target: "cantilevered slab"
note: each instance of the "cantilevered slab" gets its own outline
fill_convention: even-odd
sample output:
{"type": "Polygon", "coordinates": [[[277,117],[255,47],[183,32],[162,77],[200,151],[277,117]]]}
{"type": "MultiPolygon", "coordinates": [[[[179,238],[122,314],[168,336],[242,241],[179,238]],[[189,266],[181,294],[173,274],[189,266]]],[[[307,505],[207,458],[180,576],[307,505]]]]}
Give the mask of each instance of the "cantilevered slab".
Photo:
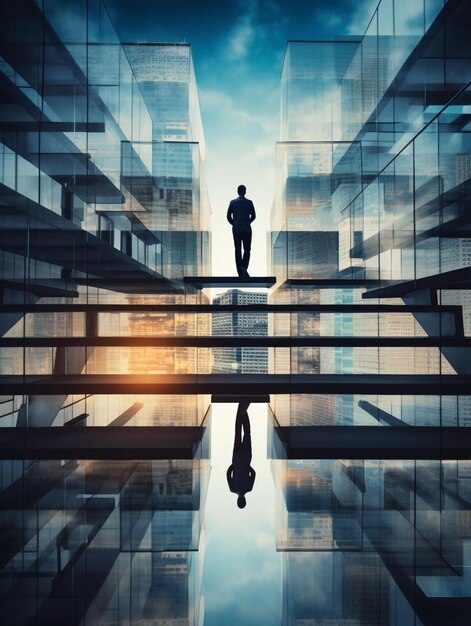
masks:
{"type": "Polygon", "coordinates": [[[450,336],[382,337],[367,336],[363,337],[321,336],[271,336],[158,336],[146,335],[142,336],[55,337],[0,337],[0,347],[23,347],[27,348],[50,347],[181,347],[214,348],[241,347],[257,348],[266,347],[282,348],[305,347],[401,347],[405,348],[420,347],[448,347],[471,348],[471,337],[450,336]]]}
{"type": "Polygon", "coordinates": [[[433,460],[446,459],[470,459],[471,435],[470,429],[455,427],[421,427],[411,426],[407,428],[400,427],[378,426],[300,426],[298,427],[274,427],[276,435],[283,445],[283,457],[289,459],[427,459],[433,460]]]}
{"type": "Polygon", "coordinates": [[[393,395],[471,395],[471,375],[424,375],[324,374],[317,375],[251,374],[124,375],[116,374],[83,374],[66,376],[14,375],[5,375],[0,377],[0,395],[15,394],[57,395],[70,394],[116,394],[185,395],[206,394],[237,395],[282,394],[338,394],[393,395]]]}
{"type": "Polygon", "coordinates": [[[192,459],[204,432],[204,427],[175,427],[165,426],[151,427],[110,426],[106,427],[71,427],[67,428],[57,427],[35,428],[0,428],[0,459],[7,459],[192,459]]]}
{"type": "MultiPolygon", "coordinates": [[[[110,245],[100,238],[84,230],[70,228],[70,221],[51,212],[58,228],[48,227],[47,214],[41,216],[44,220],[44,224],[35,210],[35,218],[38,224],[37,230],[31,232],[31,258],[41,261],[55,264],[71,271],[71,283],[89,285],[125,293],[174,293],[179,290],[177,284],[110,245]]],[[[24,251],[25,232],[29,232],[27,216],[21,216],[20,224],[9,228],[4,227],[0,231],[0,249],[21,255],[24,251]]],[[[2,218],[7,225],[14,217],[2,214],[2,218]]]]}
{"type": "Polygon", "coordinates": [[[241,402],[258,403],[270,403],[270,395],[266,394],[256,395],[243,395],[231,394],[233,395],[225,394],[213,394],[211,397],[211,403],[237,403],[241,402]]]}
{"type": "MultiPolygon", "coordinates": [[[[334,278],[324,279],[312,277],[314,278],[298,279],[288,279],[281,284],[279,288],[296,288],[319,289],[352,288],[364,288],[369,287],[371,288],[378,287],[379,281],[374,279],[356,278],[334,278]]],[[[393,281],[382,281],[383,284],[393,281]]]]}
{"type": "MultiPolygon", "coordinates": [[[[76,289],[76,284],[72,282],[69,285],[65,279],[51,279],[45,278],[43,279],[30,279],[26,282],[17,280],[0,280],[0,289],[11,289],[15,291],[21,291],[34,293],[39,297],[51,297],[74,298],[79,297],[79,293],[76,289]]],[[[17,307],[21,305],[16,304],[10,306],[17,307]]],[[[4,310],[0,308],[0,312],[4,310]]],[[[18,309],[12,309],[15,311],[18,309]]]]}
{"type": "Polygon", "coordinates": [[[225,288],[240,287],[263,288],[271,288],[276,282],[276,277],[248,277],[248,278],[229,276],[216,276],[214,277],[184,277],[184,284],[189,285],[197,289],[210,288],[225,288]]]}
{"type": "Polygon", "coordinates": [[[401,297],[410,294],[415,291],[430,290],[471,289],[471,267],[462,268],[408,281],[381,281],[380,285],[372,288],[362,294],[362,298],[366,299],[371,298],[380,298],[401,297]]]}
{"type": "Polygon", "coordinates": [[[177,283],[165,278],[156,276],[147,278],[127,277],[123,275],[120,277],[112,277],[104,279],[90,277],[82,278],[78,277],[74,279],[77,284],[89,287],[94,287],[119,292],[126,294],[140,294],[144,295],[153,294],[157,295],[164,294],[174,294],[183,293],[183,289],[177,283]]]}

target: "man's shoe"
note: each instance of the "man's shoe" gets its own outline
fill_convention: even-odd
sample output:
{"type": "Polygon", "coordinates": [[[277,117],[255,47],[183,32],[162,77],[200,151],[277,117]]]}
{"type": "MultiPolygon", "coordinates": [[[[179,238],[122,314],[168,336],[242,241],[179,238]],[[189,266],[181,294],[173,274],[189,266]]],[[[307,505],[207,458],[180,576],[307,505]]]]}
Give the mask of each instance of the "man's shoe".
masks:
{"type": "Polygon", "coordinates": [[[245,268],[241,268],[240,273],[239,275],[244,278],[248,278],[250,276],[245,268]]]}

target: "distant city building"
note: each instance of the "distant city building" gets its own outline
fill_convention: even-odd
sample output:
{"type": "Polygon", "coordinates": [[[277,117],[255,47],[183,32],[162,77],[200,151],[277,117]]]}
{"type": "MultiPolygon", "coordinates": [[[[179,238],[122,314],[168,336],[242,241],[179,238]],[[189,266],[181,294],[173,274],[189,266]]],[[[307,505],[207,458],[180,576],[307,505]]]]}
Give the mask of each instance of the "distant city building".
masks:
{"type": "MultiPolygon", "coordinates": [[[[212,371],[220,373],[268,373],[268,348],[263,348],[235,347],[237,348],[215,348],[212,371]]],[[[212,314],[212,336],[268,336],[268,314],[262,311],[258,312],[224,312],[212,314]]],[[[237,289],[231,289],[213,299],[213,304],[220,305],[229,304],[234,305],[267,304],[267,293],[242,291],[237,289]]]]}

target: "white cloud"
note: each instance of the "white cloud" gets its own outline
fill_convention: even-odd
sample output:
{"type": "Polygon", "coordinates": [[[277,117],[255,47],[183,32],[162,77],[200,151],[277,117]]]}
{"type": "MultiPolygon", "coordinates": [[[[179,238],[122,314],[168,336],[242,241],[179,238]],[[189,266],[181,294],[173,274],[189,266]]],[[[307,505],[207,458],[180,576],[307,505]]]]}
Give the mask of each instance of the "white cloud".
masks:
{"type": "Polygon", "coordinates": [[[253,540],[258,547],[263,548],[272,547],[275,551],[275,541],[274,534],[271,532],[257,531],[253,536],[253,540]]]}
{"type": "Polygon", "coordinates": [[[229,36],[225,45],[228,58],[235,61],[243,59],[247,56],[256,36],[257,32],[260,33],[260,29],[255,26],[253,12],[248,12],[239,19],[229,36]]]}
{"type": "Polygon", "coordinates": [[[247,2],[237,2],[240,8],[241,14],[224,42],[224,53],[227,58],[232,61],[244,61],[249,55],[254,53],[259,49],[262,42],[266,41],[268,33],[272,38],[275,30],[279,26],[281,22],[285,23],[285,19],[281,13],[281,5],[275,0],[250,0],[247,2]],[[270,22],[270,34],[268,32],[266,24],[270,22]]]}
{"type": "Polygon", "coordinates": [[[273,547],[270,553],[258,554],[253,557],[253,562],[257,562],[257,567],[246,567],[250,561],[237,562],[234,554],[229,555],[233,558],[227,562],[231,563],[230,571],[226,570],[226,577],[222,576],[218,577],[218,582],[217,589],[212,590],[206,589],[206,598],[213,612],[229,606],[234,603],[234,599],[243,594],[245,590],[252,588],[255,589],[267,586],[270,582],[277,581],[280,569],[279,562],[279,557],[275,549],[274,542],[272,541],[273,547]],[[266,560],[260,561],[261,558],[266,560]]]}
{"type": "MultiPolygon", "coordinates": [[[[200,102],[204,117],[205,110],[217,113],[224,117],[232,127],[238,127],[242,126],[247,127],[257,125],[263,132],[268,134],[273,137],[273,141],[276,141],[278,132],[278,118],[260,111],[256,113],[248,110],[240,105],[240,95],[236,98],[220,90],[214,89],[200,89],[199,94],[200,102]]],[[[251,99],[254,103],[258,101],[260,96],[253,94],[251,99]]],[[[273,94],[268,89],[267,98],[272,98],[273,94]]],[[[248,98],[246,97],[241,99],[247,104],[248,98]]]]}
{"type": "Polygon", "coordinates": [[[239,106],[236,100],[226,93],[222,91],[214,89],[199,89],[199,96],[202,109],[210,109],[219,113],[229,120],[236,119],[245,122],[252,123],[253,119],[250,114],[239,106]]]}
{"type": "Polygon", "coordinates": [[[342,16],[333,9],[331,8],[323,10],[316,11],[316,15],[318,22],[323,24],[324,28],[329,29],[333,31],[340,31],[342,24],[342,16]]]}
{"type": "Polygon", "coordinates": [[[263,142],[256,143],[252,150],[252,155],[258,159],[273,159],[273,168],[274,166],[275,150],[275,146],[273,142],[267,142],[265,141],[263,142]]]}
{"type": "Polygon", "coordinates": [[[350,2],[344,4],[340,12],[335,2],[323,8],[315,7],[314,13],[317,24],[321,25],[324,30],[333,35],[347,35],[362,36],[364,33],[378,4],[379,0],[350,0],[350,2]]]}
{"type": "Polygon", "coordinates": [[[364,35],[365,31],[378,4],[378,0],[364,0],[355,5],[355,9],[349,21],[347,33],[351,35],[364,35]]]}

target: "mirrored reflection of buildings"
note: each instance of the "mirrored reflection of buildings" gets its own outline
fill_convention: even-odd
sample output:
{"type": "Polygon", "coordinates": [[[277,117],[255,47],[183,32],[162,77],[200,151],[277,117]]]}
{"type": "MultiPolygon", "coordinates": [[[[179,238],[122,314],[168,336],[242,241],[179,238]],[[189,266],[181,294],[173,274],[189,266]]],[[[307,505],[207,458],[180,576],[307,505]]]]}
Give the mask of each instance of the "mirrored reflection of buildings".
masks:
{"type": "MultiPolygon", "coordinates": [[[[133,343],[126,338],[209,334],[210,315],[190,315],[172,306],[208,302],[204,294],[184,290],[182,277],[210,273],[210,210],[204,172],[205,148],[190,46],[167,44],[121,45],[102,0],[47,2],[20,1],[2,4],[0,26],[0,334],[4,340],[54,339],[51,346],[1,347],[0,377],[100,375],[155,376],[210,371],[209,350],[183,346],[153,347],[133,343]]],[[[70,393],[66,388],[45,393],[5,394],[0,397],[2,451],[0,497],[0,600],[2,624],[202,624],[204,613],[202,574],[205,538],[203,511],[209,477],[210,410],[208,396],[120,394],[119,385],[113,389],[70,393]],[[37,450],[22,451],[27,438],[37,450]]]]}
{"type": "Polygon", "coordinates": [[[95,624],[144,623],[146,619],[158,623],[201,624],[203,616],[202,563],[204,556],[204,533],[203,510],[209,474],[209,429],[205,434],[193,459],[128,461],[110,459],[81,461],[72,460],[2,461],[2,485],[1,502],[2,548],[0,553],[2,572],[2,619],[5,623],[70,624],[91,623],[95,624]]]}
{"type": "MultiPolygon", "coordinates": [[[[220,373],[230,373],[252,374],[268,372],[268,347],[240,347],[226,347],[214,349],[212,371],[220,373]]],[[[260,311],[235,312],[217,312],[212,314],[212,336],[240,336],[263,337],[268,335],[268,312],[260,311]]],[[[262,305],[267,303],[267,294],[262,292],[253,292],[231,289],[213,299],[213,305],[262,305]]]]}
{"type": "Polygon", "coordinates": [[[419,376],[437,374],[457,380],[470,374],[468,347],[471,277],[469,215],[469,122],[471,45],[467,32],[471,18],[469,3],[462,0],[416,3],[381,0],[362,39],[288,43],[282,70],[281,139],[277,146],[277,180],[271,220],[271,272],[279,281],[268,297],[271,304],[318,304],[315,314],[300,312],[273,316],[273,334],[330,338],[333,346],[275,348],[270,366],[275,373],[333,375],[331,380],[364,375],[364,393],[272,395],[269,416],[273,475],[277,494],[277,547],[283,558],[283,625],[423,625],[468,624],[470,607],[468,519],[469,507],[466,447],[456,456],[448,450],[413,451],[411,441],[434,428],[443,443],[449,428],[464,428],[454,436],[468,438],[470,394],[450,395],[437,388],[415,394],[413,381],[419,376]],[[393,393],[370,393],[372,380],[392,381],[399,374],[410,378],[411,385],[393,393]],[[344,347],[338,339],[343,337],[374,338],[377,345],[344,347]],[[401,444],[384,460],[376,460],[387,453],[380,442],[397,435],[401,444]],[[408,338],[416,347],[386,345],[390,338],[408,338]],[[352,445],[357,428],[362,428],[362,441],[352,445]],[[419,346],[421,338],[431,339],[429,345],[419,346]]]}
{"type": "Polygon", "coordinates": [[[284,460],[272,449],[274,475],[277,488],[277,548],[282,554],[283,588],[283,624],[434,624],[466,624],[469,614],[469,534],[466,522],[469,516],[470,501],[466,495],[469,479],[466,461],[334,461],[284,460]]]}

